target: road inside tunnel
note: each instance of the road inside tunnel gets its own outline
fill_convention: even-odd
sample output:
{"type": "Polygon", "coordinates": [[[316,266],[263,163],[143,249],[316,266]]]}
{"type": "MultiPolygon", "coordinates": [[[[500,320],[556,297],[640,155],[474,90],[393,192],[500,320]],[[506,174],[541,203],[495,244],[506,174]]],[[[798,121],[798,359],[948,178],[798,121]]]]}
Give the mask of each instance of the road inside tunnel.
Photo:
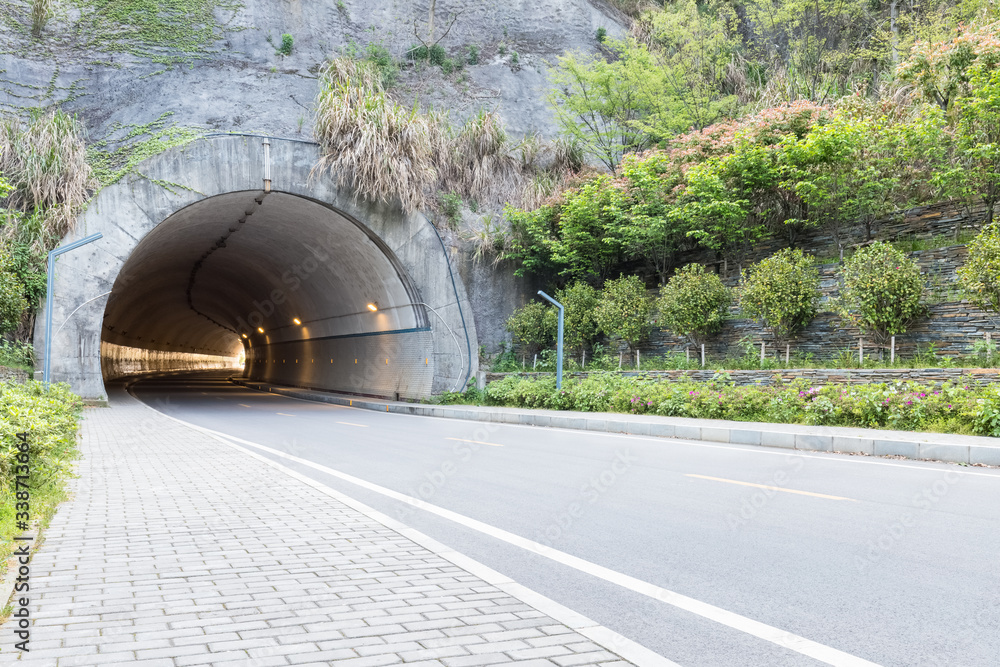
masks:
{"type": "Polygon", "coordinates": [[[280,192],[247,191],[227,193],[196,202],[167,217],[140,241],[118,274],[104,314],[101,339],[102,370],[105,381],[133,373],[204,368],[240,368],[251,378],[298,386],[388,396],[417,396],[430,392],[433,373],[431,333],[427,315],[416,289],[397,259],[379,238],[346,214],[309,198],[280,192]]]}

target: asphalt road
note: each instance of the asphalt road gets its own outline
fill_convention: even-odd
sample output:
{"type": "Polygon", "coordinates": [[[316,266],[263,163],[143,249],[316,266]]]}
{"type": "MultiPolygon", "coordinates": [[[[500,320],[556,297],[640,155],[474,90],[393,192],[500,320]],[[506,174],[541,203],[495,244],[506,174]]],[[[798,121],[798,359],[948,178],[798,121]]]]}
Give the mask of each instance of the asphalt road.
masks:
{"type": "Polygon", "coordinates": [[[686,667],[852,664],[851,656],[886,666],[1000,666],[1000,470],[888,459],[794,452],[785,450],[396,415],[301,401],[231,385],[218,375],[201,374],[142,380],[130,388],[146,404],[178,419],[266,447],[269,451],[247,447],[382,511],[686,667]],[[829,652],[825,661],[790,648],[777,631],[792,633],[829,652]],[[663,588],[712,606],[696,613],[662,592],[663,588]],[[524,538],[558,550],[555,560],[517,543],[524,538]],[[397,494],[418,498],[446,511],[415,509],[397,494]],[[607,572],[626,574],[635,585],[623,585],[607,572]],[[754,621],[771,629],[755,631],[754,621]]]}

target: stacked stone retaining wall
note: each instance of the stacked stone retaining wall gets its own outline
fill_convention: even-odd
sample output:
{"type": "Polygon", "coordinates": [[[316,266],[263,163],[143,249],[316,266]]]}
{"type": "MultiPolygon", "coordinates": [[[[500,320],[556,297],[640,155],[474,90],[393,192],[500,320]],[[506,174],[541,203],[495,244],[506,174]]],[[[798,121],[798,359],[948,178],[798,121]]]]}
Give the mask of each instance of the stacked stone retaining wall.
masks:
{"type": "Polygon", "coordinates": [[[29,378],[29,374],[24,370],[17,368],[11,368],[3,366],[0,366],[0,382],[11,382],[21,384],[25,383],[29,378]]]}

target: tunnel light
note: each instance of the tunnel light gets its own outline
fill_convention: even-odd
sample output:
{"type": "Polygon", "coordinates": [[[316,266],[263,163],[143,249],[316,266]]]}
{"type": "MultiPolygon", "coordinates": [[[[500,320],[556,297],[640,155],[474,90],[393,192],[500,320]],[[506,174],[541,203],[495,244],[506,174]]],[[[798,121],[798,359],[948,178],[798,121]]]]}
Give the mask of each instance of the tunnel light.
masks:
{"type": "Polygon", "coordinates": [[[258,329],[259,333],[263,334],[264,333],[264,329],[262,327],[258,327],[258,329]]]}
{"type": "Polygon", "coordinates": [[[249,338],[248,337],[246,333],[242,334],[242,337],[245,339],[249,338]]]}
{"type": "Polygon", "coordinates": [[[378,307],[377,303],[373,302],[367,304],[367,307],[370,311],[374,312],[378,311],[378,307]]]}
{"type": "Polygon", "coordinates": [[[296,317],[297,318],[293,318],[293,322],[297,325],[301,325],[302,323],[300,319],[296,317]]]}

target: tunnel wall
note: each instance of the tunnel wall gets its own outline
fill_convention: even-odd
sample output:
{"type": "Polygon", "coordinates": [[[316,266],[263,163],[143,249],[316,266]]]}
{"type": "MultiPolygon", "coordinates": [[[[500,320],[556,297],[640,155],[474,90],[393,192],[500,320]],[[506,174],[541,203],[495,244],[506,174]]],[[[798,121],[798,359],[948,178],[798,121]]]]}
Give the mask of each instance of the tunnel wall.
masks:
{"type": "Polygon", "coordinates": [[[212,355],[144,349],[117,345],[103,341],[101,353],[102,372],[106,380],[111,380],[132,375],[180,370],[222,369],[240,372],[244,369],[239,365],[237,357],[227,357],[212,355]]]}
{"type": "MultiPolygon", "coordinates": [[[[330,208],[357,222],[395,264],[411,291],[409,298],[432,309],[435,316],[422,315],[422,322],[400,322],[394,329],[401,333],[356,331],[352,336],[316,336],[311,340],[278,339],[247,349],[249,376],[297,386],[345,390],[363,394],[420,398],[461,386],[477,371],[476,332],[464,286],[452,267],[445,247],[430,221],[420,213],[405,214],[398,205],[374,204],[357,199],[352,192],[338,190],[330,177],[312,172],[319,159],[318,147],[311,143],[271,138],[271,172],[273,192],[294,195],[330,208]],[[300,364],[276,364],[277,356],[300,359],[300,364]]],[[[264,171],[262,138],[227,135],[207,138],[165,152],[139,165],[131,176],[102,190],[91,203],[64,244],[99,231],[104,238],[61,256],[57,263],[53,317],[56,327],[51,364],[53,381],[67,381],[79,395],[92,399],[106,396],[101,361],[103,318],[119,273],[143,238],[175,213],[223,194],[261,191],[264,171]]],[[[36,354],[43,359],[46,321],[43,315],[36,323],[36,354]]]]}
{"type": "Polygon", "coordinates": [[[433,378],[433,359],[422,351],[433,349],[432,333],[428,327],[418,330],[388,332],[372,335],[347,336],[324,340],[314,340],[300,344],[278,344],[270,346],[267,354],[256,355],[251,347],[247,365],[250,377],[270,382],[384,397],[418,397],[433,378]]]}

